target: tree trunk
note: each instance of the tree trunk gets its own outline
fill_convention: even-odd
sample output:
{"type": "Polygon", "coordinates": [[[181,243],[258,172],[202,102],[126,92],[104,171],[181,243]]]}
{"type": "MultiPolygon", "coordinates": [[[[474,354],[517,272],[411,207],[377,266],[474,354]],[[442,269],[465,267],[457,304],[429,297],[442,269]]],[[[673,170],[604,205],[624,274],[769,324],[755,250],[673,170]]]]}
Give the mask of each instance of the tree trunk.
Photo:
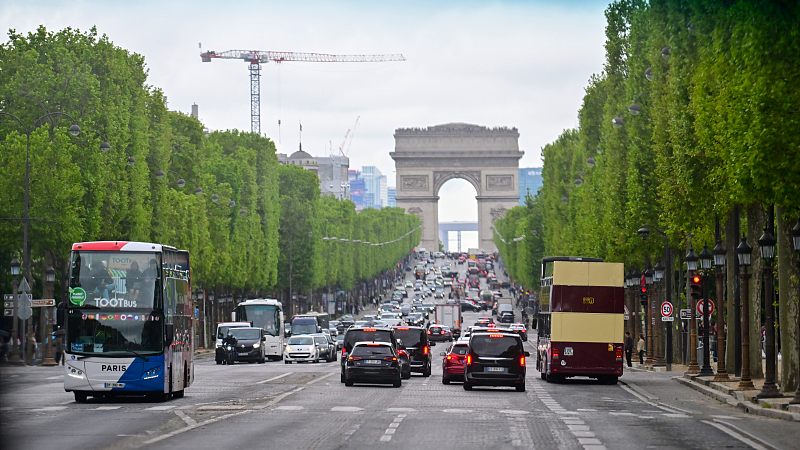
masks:
{"type": "Polygon", "coordinates": [[[751,275],[749,286],[748,298],[750,334],[750,374],[752,379],[764,378],[762,367],[762,319],[761,315],[762,307],[762,299],[763,278],[762,274],[763,264],[759,247],[757,241],[763,233],[765,221],[764,211],[760,202],[747,207],[747,236],[748,244],[752,246],[751,266],[749,270],[751,275]]]}
{"type": "Polygon", "coordinates": [[[737,345],[738,338],[736,331],[738,316],[736,306],[737,306],[736,295],[738,292],[738,279],[736,271],[736,263],[737,258],[735,250],[739,243],[739,232],[736,214],[737,210],[732,210],[728,216],[728,220],[724,223],[724,244],[726,248],[726,290],[729,294],[727,298],[727,312],[726,359],[726,369],[731,376],[741,372],[736,363],[737,345]]]}
{"type": "Polygon", "coordinates": [[[779,325],[781,348],[780,352],[782,357],[780,376],[780,389],[791,393],[797,389],[800,378],[800,356],[798,352],[800,341],[800,334],[798,328],[798,297],[800,293],[798,266],[798,254],[794,250],[792,239],[789,232],[794,225],[794,220],[784,221],[784,208],[778,207],[776,236],[777,240],[777,258],[779,297],[779,325]]]}

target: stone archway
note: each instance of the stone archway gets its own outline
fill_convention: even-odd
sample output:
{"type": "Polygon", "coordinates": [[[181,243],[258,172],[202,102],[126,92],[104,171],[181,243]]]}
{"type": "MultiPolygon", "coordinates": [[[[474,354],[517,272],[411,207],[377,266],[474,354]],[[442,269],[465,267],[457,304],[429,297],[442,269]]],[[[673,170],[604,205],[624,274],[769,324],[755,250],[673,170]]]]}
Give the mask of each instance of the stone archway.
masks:
{"type": "Polygon", "coordinates": [[[430,250],[438,250],[438,191],[445,182],[454,178],[464,178],[475,187],[477,193],[479,246],[488,253],[496,251],[491,228],[494,221],[503,216],[507,210],[518,204],[518,175],[519,159],[525,154],[519,150],[518,141],[519,134],[516,128],[492,128],[462,123],[451,123],[424,128],[397,129],[394,136],[396,141],[395,151],[390,153],[396,164],[397,206],[405,208],[407,213],[419,215],[422,225],[422,234],[420,246],[430,250]]]}

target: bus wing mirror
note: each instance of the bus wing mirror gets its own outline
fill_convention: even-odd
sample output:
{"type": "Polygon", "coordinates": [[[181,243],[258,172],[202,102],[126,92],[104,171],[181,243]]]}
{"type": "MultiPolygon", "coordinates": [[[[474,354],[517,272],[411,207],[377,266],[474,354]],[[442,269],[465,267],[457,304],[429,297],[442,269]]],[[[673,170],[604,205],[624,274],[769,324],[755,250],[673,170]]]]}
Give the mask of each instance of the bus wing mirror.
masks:
{"type": "Polygon", "coordinates": [[[165,324],[165,345],[170,345],[173,343],[174,335],[174,325],[172,324],[165,324]]]}
{"type": "Polygon", "coordinates": [[[265,342],[266,340],[266,336],[263,336],[262,335],[261,340],[265,342]]]}

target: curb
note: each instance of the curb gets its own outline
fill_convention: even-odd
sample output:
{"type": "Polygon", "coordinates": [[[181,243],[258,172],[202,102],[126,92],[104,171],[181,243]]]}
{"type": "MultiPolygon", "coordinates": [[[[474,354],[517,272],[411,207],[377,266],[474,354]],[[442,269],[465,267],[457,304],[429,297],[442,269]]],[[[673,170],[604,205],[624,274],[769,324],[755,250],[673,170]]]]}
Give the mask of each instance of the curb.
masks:
{"type": "MultiPolygon", "coordinates": [[[[681,384],[691,388],[705,395],[716,399],[739,409],[747,413],[767,417],[792,421],[800,422],[800,413],[797,413],[770,408],[765,408],[751,402],[745,401],[742,392],[732,392],[736,395],[730,395],[714,388],[683,377],[675,377],[676,381],[681,384]]],[[[714,385],[719,383],[710,383],[714,385]]]]}

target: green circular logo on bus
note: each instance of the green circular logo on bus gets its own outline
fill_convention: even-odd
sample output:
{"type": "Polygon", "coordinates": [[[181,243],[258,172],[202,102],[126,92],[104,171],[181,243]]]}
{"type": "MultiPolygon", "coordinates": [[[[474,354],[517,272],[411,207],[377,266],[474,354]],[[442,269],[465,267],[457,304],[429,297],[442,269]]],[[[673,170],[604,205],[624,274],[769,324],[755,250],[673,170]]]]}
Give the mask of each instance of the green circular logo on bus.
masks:
{"type": "Polygon", "coordinates": [[[78,306],[83,306],[87,298],[86,291],[80,287],[70,289],[70,295],[69,293],[70,302],[78,306]]]}

